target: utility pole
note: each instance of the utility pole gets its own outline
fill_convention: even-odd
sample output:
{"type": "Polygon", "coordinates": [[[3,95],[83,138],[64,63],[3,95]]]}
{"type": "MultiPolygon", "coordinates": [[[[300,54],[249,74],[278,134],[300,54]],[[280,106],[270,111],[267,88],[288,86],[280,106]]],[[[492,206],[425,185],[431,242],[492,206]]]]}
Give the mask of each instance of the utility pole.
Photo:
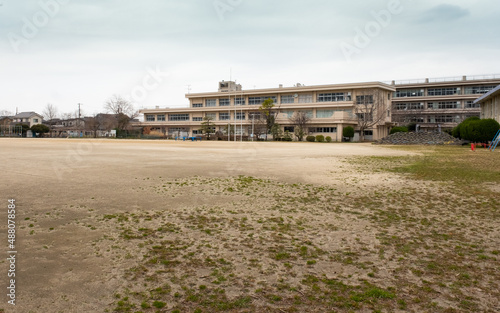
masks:
{"type": "Polygon", "coordinates": [[[81,111],[81,105],[83,104],[79,103],[78,104],[78,116],[77,125],[78,129],[80,127],[81,111]]]}

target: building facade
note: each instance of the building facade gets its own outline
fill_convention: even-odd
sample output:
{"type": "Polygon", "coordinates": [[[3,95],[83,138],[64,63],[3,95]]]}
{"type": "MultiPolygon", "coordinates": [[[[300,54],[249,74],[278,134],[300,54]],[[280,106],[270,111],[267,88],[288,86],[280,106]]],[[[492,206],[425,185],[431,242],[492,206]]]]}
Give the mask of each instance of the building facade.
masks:
{"type": "Polygon", "coordinates": [[[34,126],[32,125],[42,124],[43,120],[43,116],[40,115],[34,112],[21,112],[23,113],[19,113],[12,117],[14,122],[15,123],[19,123],[28,125],[30,127],[34,126]]]}
{"type": "Polygon", "coordinates": [[[262,113],[259,108],[265,100],[272,99],[274,103],[273,111],[282,131],[293,135],[296,125],[290,120],[296,112],[304,112],[310,119],[306,127],[306,135],[319,135],[330,136],[333,141],[341,141],[343,128],[349,126],[359,129],[359,115],[368,115],[359,109],[361,104],[371,103],[375,110],[369,114],[372,121],[364,131],[365,140],[375,140],[388,136],[391,125],[391,99],[396,87],[380,82],[310,86],[298,84],[293,87],[285,87],[281,85],[277,88],[250,90],[243,90],[241,86],[233,82],[224,82],[219,83],[218,92],[197,93],[185,95],[189,100],[189,108],[161,108],[141,110],[144,115],[144,121],[137,125],[159,131],[172,137],[193,136],[201,135],[201,127],[205,117],[210,117],[217,132],[225,134],[233,132],[236,136],[252,138],[262,135],[262,113]]]}
{"type": "Polygon", "coordinates": [[[467,76],[451,78],[433,79],[428,79],[412,81],[393,81],[392,84],[396,89],[393,97],[392,106],[392,111],[393,121],[399,125],[406,125],[410,123],[416,123],[423,130],[428,130],[451,129],[468,117],[481,115],[481,108],[480,103],[475,101],[480,97],[494,89],[496,86],[500,85],[500,75],[491,75],[487,76],[467,76]]]}
{"type": "Polygon", "coordinates": [[[495,88],[475,101],[476,104],[480,105],[481,109],[481,119],[494,119],[500,123],[500,85],[495,88]]]}

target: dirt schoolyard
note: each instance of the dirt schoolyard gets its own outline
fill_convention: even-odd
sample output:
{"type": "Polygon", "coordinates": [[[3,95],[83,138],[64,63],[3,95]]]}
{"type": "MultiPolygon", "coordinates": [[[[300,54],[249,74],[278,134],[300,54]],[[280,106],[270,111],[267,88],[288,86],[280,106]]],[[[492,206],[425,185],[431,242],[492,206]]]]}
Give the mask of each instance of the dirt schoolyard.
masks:
{"type": "Polygon", "coordinates": [[[434,162],[428,162],[433,154],[443,153],[449,161],[470,158],[483,162],[499,162],[482,151],[471,155],[461,147],[447,148],[418,147],[398,148],[362,144],[278,143],[47,139],[1,139],[0,143],[1,199],[0,228],[4,238],[4,258],[0,261],[2,288],[9,291],[8,216],[8,199],[16,199],[15,307],[6,294],[0,297],[0,312],[222,312],[500,312],[500,192],[497,172],[474,184],[474,175],[462,182],[452,179],[461,169],[447,163],[442,179],[427,179],[434,162]],[[416,160],[425,166],[415,169],[416,160]]]}

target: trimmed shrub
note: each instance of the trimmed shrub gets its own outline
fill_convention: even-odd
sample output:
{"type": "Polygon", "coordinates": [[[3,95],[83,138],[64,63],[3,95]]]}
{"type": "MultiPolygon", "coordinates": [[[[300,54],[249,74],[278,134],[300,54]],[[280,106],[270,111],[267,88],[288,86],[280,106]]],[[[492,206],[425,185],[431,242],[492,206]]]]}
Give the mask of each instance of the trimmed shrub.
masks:
{"type": "Polygon", "coordinates": [[[483,142],[485,143],[493,139],[495,135],[500,127],[500,124],[496,120],[492,119],[484,119],[482,120],[476,117],[472,117],[465,120],[456,127],[453,131],[453,136],[457,135],[459,138],[467,140],[474,142],[483,142]]]}
{"type": "Polygon", "coordinates": [[[401,127],[393,127],[390,132],[390,134],[392,134],[400,132],[408,132],[408,128],[404,126],[399,126],[401,127]]]}
{"type": "Polygon", "coordinates": [[[324,139],[329,143],[333,142],[332,141],[332,138],[329,136],[328,136],[324,139]]]}
{"type": "Polygon", "coordinates": [[[325,141],[325,137],[322,135],[317,135],[315,139],[316,139],[317,142],[323,142],[325,141]]]}
{"type": "Polygon", "coordinates": [[[306,139],[306,141],[311,142],[315,142],[315,139],[317,139],[313,136],[307,136],[306,139]]]}
{"type": "Polygon", "coordinates": [[[343,137],[347,137],[350,138],[354,137],[355,131],[353,127],[349,126],[344,128],[343,129],[343,137]]]}

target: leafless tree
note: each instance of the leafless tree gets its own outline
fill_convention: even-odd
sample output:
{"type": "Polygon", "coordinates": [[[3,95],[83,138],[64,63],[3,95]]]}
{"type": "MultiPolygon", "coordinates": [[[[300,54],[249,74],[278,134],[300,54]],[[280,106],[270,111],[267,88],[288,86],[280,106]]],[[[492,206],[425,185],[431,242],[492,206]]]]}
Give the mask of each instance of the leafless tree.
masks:
{"type": "Polygon", "coordinates": [[[295,126],[294,127],[294,133],[298,141],[302,141],[304,137],[307,133],[307,126],[309,123],[311,119],[310,118],[305,111],[296,111],[289,119],[290,123],[295,126]]]}
{"type": "Polygon", "coordinates": [[[12,112],[5,110],[0,110],[0,116],[12,116],[12,112]]]}
{"type": "Polygon", "coordinates": [[[105,102],[105,106],[104,107],[107,112],[113,113],[118,115],[119,114],[124,114],[130,117],[131,118],[135,118],[138,114],[135,110],[132,103],[128,101],[119,95],[115,94],[105,102]]]}
{"type": "Polygon", "coordinates": [[[94,138],[97,138],[98,131],[100,130],[103,123],[103,118],[99,115],[95,114],[91,117],[85,118],[85,128],[93,133],[94,138]]]}
{"type": "Polygon", "coordinates": [[[56,118],[58,114],[58,110],[56,106],[52,104],[48,103],[45,107],[43,111],[43,115],[45,120],[49,121],[54,119],[56,118]]]}
{"type": "Polygon", "coordinates": [[[364,131],[367,129],[380,124],[386,119],[387,113],[390,108],[390,102],[388,99],[388,92],[378,89],[368,89],[357,93],[356,98],[355,107],[354,111],[358,121],[358,125],[360,133],[360,141],[364,141],[364,131]]]}

